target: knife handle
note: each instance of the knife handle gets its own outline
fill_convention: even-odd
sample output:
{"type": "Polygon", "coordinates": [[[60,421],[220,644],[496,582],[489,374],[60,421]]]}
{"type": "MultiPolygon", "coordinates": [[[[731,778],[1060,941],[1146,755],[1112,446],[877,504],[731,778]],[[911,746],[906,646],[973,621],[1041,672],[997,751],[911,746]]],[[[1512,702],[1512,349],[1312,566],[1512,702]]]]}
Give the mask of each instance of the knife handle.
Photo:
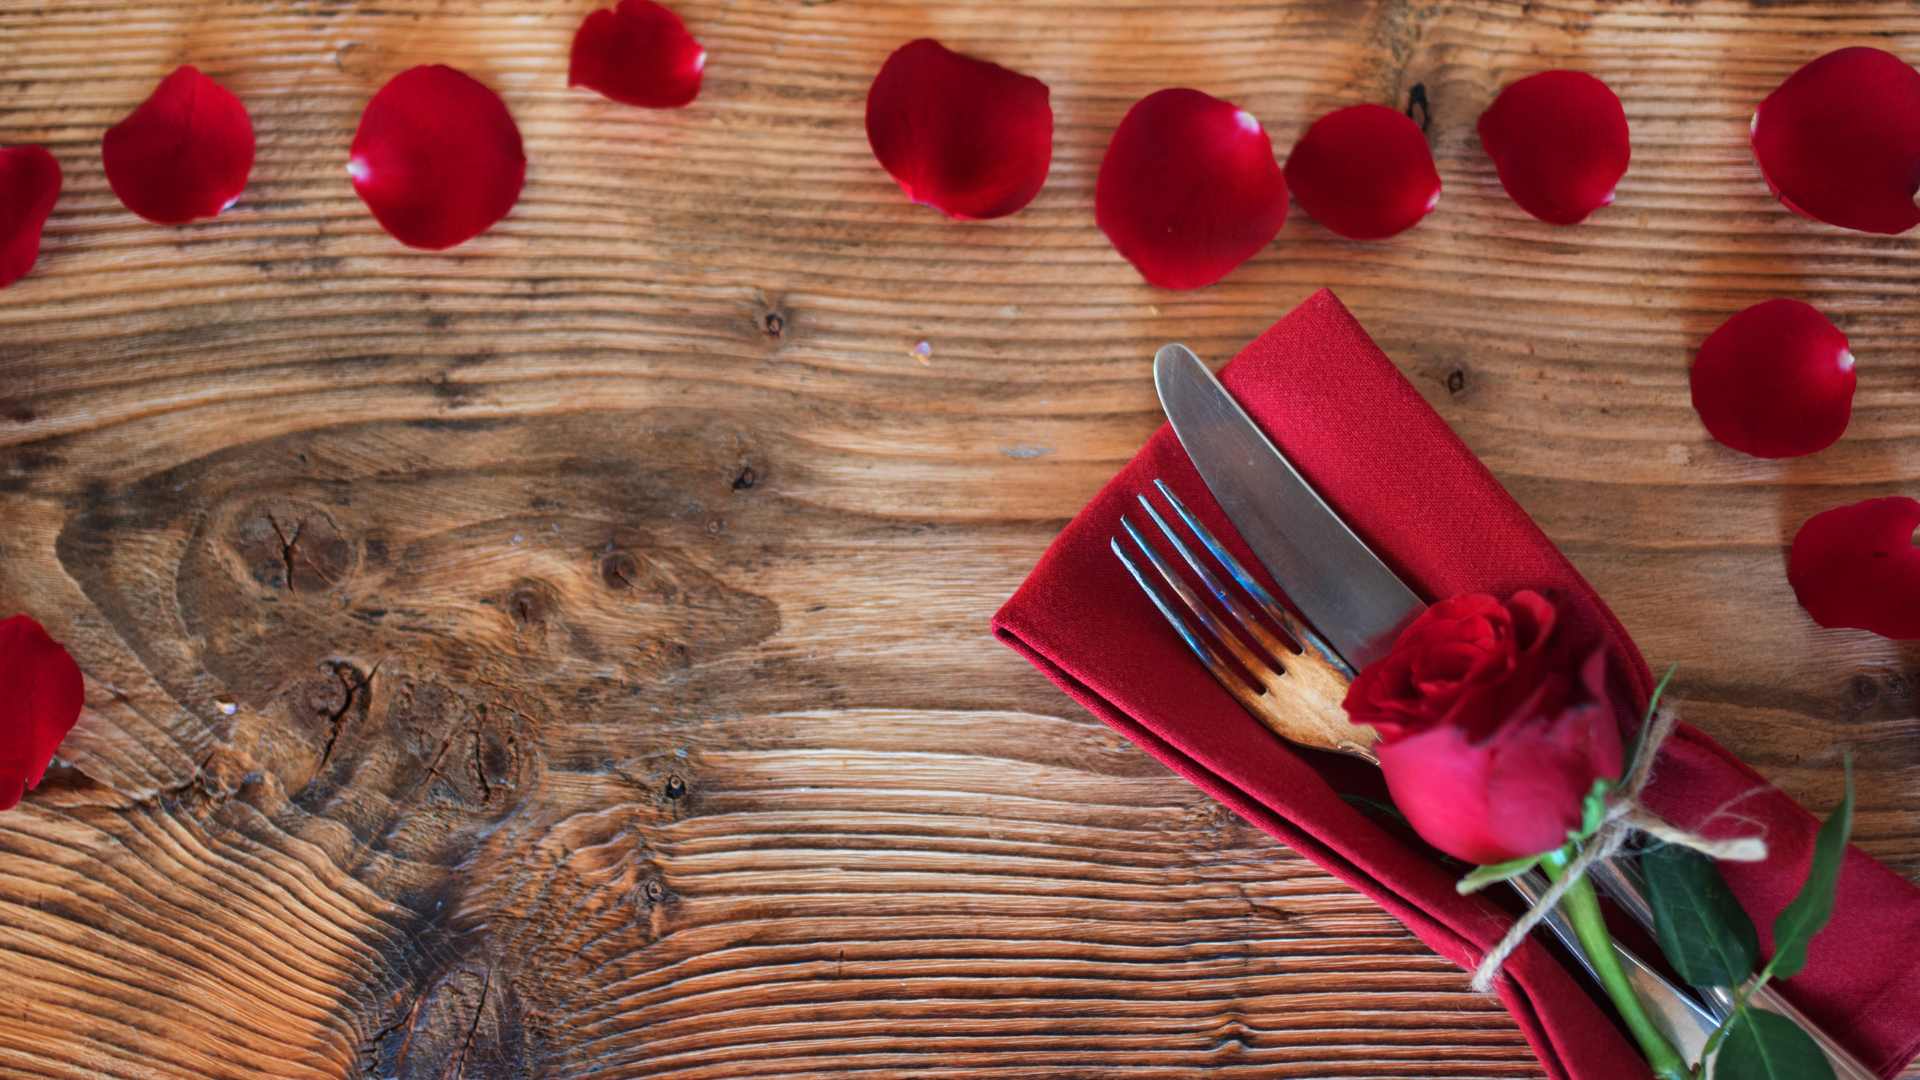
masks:
{"type": "MultiPolygon", "coordinates": [[[[1820,1048],[1828,1059],[1838,1080],[1878,1080],[1879,1074],[1868,1067],[1784,998],[1770,985],[1763,985],[1751,993],[1748,1000],[1751,1005],[1782,1015],[1803,1029],[1820,1048]]],[[[1639,923],[1652,930],[1654,913],[1635,869],[1613,860],[1605,860],[1590,867],[1589,873],[1598,887],[1639,923]]],[[[1732,1014],[1735,996],[1731,989],[1722,987],[1699,988],[1706,1007],[1721,1023],[1732,1014]]]]}
{"type": "MultiPolygon", "coordinates": [[[[1650,1020],[1690,1064],[1696,1064],[1719,1021],[1713,1013],[1685,991],[1677,987],[1626,947],[1615,942],[1613,947],[1630,984],[1646,1009],[1650,1020]]],[[[1548,911],[1542,922],[1596,982],[1600,977],[1563,912],[1556,908],[1548,911]]],[[[1509,879],[1510,886],[1530,904],[1537,903],[1549,887],[1543,876],[1534,871],[1509,879]]]]}

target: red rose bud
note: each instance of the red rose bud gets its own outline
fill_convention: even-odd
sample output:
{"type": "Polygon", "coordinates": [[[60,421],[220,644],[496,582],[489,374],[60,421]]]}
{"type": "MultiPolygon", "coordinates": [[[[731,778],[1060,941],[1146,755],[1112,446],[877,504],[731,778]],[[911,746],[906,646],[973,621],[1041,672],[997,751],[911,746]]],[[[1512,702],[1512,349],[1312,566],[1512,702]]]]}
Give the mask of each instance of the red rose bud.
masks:
{"type": "Polygon", "coordinates": [[[1816,453],[1838,440],[1848,425],[1856,383],[1855,360],[1846,337],[1813,307],[1793,299],[1776,299],[1756,304],[1729,318],[1704,343],[1690,372],[1693,404],[1708,432],[1719,442],[1741,452],[1769,459],[1816,453]]]}
{"type": "Polygon", "coordinates": [[[1550,601],[1523,590],[1504,603],[1484,594],[1463,595],[1432,606],[1402,632],[1390,654],[1361,671],[1343,702],[1353,722],[1373,725],[1382,736],[1376,748],[1393,800],[1422,838],[1448,854],[1482,865],[1534,855],[1561,846],[1581,823],[1584,799],[1598,778],[1617,779],[1623,766],[1619,708],[1613,700],[1604,649],[1579,649],[1557,632],[1557,614],[1550,601]]]}
{"type": "Polygon", "coordinates": [[[1301,207],[1329,230],[1349,239],[1368,240],[1387,238],[1412,227],[1438,204],[1442,186],[1425,135],[1409,117],[1383,106],[1369,104],[1340,109],[1316,121],[1294,147],[1283,170],[1288,191],[1301,207]]]}
{"type": "Polygon", "coordinates": [[[1559,70],[1532,75],[1507,86],[1478,120],[1481,142],[1494,163],[1503,188],[1521,208],[1542,221],[1570,226],[1583,220],[1595,209],[1610,204],[1631,157],[1628,124],[1619,98],[1601,80],[1582,72],[1559,70]]]}
{"type": "Polygon", "coordinates": [[[1809,519],[1794,536],[1789,560],[1788,579],[1800,604],[1819,625],[1831,628],[1859,628],[1897,640],[1920,640],[1920,502],[1903,496],[1869,500],[1828,510],[1809,519]]]}
{"type": "Polygon", "coordinates": [[[37,787],[62,740],[75,724],[84,703],[84,677],[66,649],[52,639],[38,622],[22,614],[0,621],[0,811],[16,806],[26,790],[37,787]]]}
{"type": "Polygon", "coordinates": [[[1152,284],[1171,289],[1193,289],[1216,282],[1270,243],[1284,224],[1288,206],[1287,181],[1275,160],[1269,138],[1252,113],[1193,89],[1165,89],[1143,98],[1129,110],[1111,139],[1096,180],[1096,220],[1115,248],[1152,284]]]}
{"type": "Polygon", "coordinates": [[[0,147],[0,288],[4,288],[27,274],[37,260],[44,225],[56,201],[62,185],[62,172],[56,160],[44,148],[37,146],[0,147]]]}
{"type": "Polygon", "coordinates": [[[1865,46],[1833,51],[1801,67],[1760,104],[1752,119],[1751,142],[1754,156],[1770,189],[1789,209],[1808,217],[1845,228],[1884,234],[1902,233],[1920,222],[1913,196],[1920,187],[1920,72],[1892,54],[1865,46]]]}
{"type": "Polygon", "coordinates": [[[504,102],[491,89],[459,71],[443,65],[414,67],[394,77],[368,102],[355,137],[347,167],[356,191],[385,230],[408,246],[433,250],[448,249],[480,234],[504,217],[517,202],[524,180],[526,164],[520,133],[504,102]]]}
{"type": "Polygon", "coordinates": [[[1053,122],[1049,87],[1039,80],[984,60],[959,54],[928,38],[902,45],[887,58],[871,86],[867,100],[866,129],[874,156],[913,202],[932,206],[959,219],[987,219],[1011,214],[1030,203],[1044,183],[1051,161],[1053,122]]]}
{"type": "Polygon", "coordinates": [[[688,105],[699,93],[707,54],[672,10],[650,0],[622,0],[616,8],[593,11],[583,20],[573,40],[568,86],[585,86],[616,102],[651,108],[673,108],[688,105]]]}
{"type": "Polygon", "coordinates": [[[114,193],[129,210],[153,223],[173,225],[215,216],[235,204],[245,187],[255,158],[255,136],[248,113],[238,98],[192,66],[183,66],[164,79],[145,103],[106,133],[102,146],[103,169],[114,193]]]}

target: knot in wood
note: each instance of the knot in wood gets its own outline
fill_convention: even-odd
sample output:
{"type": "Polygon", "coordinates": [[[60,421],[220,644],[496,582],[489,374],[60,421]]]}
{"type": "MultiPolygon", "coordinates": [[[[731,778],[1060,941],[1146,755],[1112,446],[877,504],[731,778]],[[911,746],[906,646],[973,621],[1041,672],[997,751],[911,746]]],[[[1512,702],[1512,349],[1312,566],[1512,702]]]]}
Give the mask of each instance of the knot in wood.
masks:
{"type": "Polygon", "coordinates": [[[638,565],[632,555],[623,551],[617,551],[603,557],[601,564],[601,574],[603,581],[609,588],[622,589],[631,588],[638,574],[638,565]]]}

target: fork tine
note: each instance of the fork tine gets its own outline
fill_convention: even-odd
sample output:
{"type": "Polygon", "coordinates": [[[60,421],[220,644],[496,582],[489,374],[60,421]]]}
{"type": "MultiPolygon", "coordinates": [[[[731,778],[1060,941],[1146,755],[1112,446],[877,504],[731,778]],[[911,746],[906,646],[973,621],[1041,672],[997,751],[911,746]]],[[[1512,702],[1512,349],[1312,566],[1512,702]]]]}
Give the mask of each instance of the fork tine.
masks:
{"type": "MultiPolygon", "coordinates": [[[[1207,566],[1203,558],[1186,545],[1148,499],[1141,498],[1142,507],[1200,580],[1219,597],[1223,616],[1126,515],[1120,516],[1120,525],[1145,563],[1138,561],[1118,534],[1110,538],[1110,548],[1149,599],[1215,679],[1244,709],[1281,738],[1301,745],[1352,754],[1377,763],[1369,748],[1374,736],[1373,729],[1351,725],[1341,705],[1350,688],[1350,676],[1341,669],[1338,658],[1307,631],[1297,652],[1260,623],[1207,566]],[[1257,639],[1280,646],[1265,657],[1247,642],[1257,639]]],[[[1213,551],[1222,551],[1210,534],[1196,526],[1196,533],[1213,551]]],[[[1161,489],[1184,514],[1184,509],[1162,484],[1161,489]]],[[[1275,618],[1283,625],[1299,625],[1295,620],[1275,618]]]]}
{"type": "Polygon", "coordinates": [[[1119,521],[1134,544],[1153,566],[1160,578],[1184,603],[1189,615],[1200,623],[1211,635],[1255,680],[1263,683],[1278,673],[1277,660],[1259,657],[1242,640],[1220,621],[1213,611],[1178,572],[1124,514],[1119,521]]]}
{"type": "Polygon", "coordinates": [[[1110,539],[1110,548],[1122,563],[1136,583],[1183,641],[1219,683],[1235,696],[1246,709],[1257,711],[1258,695],[1217,651],[1189,625],[1170,601],[1125,551],[1118,536],[1110,539]]]}
{"type": "Polygon", "coordinates": [[[1140,504],[1163,535],[1243,631],[1283,667],[1286,659],[1299,653],[1301,649],[1292,642],[1284,640],[1270,630],[1243,605],[1238,597],[1213,572],[1204,560],[1195,554],[1161,515],[1145,494],[1137,496],[1140,504]]]}
{"type": "MultiPolygon", "coordinates": [[[[1303,646],[1314,651],[1323,659],[1351,678],[1355,673],[1342,656],[1311,628],[1281,605],[1220,541],[1194,515],[1163,480],[1157,478],[1152,482],[1188,528],[1209,552],[1272,620],[1303,646]]],[[[1188,556],[1189,563],[1194,564],[1193,558],[1188,556]]]]}

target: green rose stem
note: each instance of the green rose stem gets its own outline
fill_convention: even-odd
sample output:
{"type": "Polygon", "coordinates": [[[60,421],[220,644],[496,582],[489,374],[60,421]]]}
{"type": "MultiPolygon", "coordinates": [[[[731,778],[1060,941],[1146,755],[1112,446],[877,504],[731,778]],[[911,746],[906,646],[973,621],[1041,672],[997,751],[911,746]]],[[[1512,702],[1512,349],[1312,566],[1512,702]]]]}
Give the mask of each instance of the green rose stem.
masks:
{"type": "MultiPolygon", "coordinates": [[[[1583,875],[1572,883],[1560,900],[1560,907],[1567,916],[1586,955],[1602,985],[1646,1057],[1655,1075],[1663,1080],[1690,1080],[1693,1074],[1685,1062],[1650,1019],[1619,962],[1592,883],[1583,875]]],[[[1540,864],[1550,878],[1559,882],[1572,858],[1572,844],[1545,856],[1540,864]]]]}

